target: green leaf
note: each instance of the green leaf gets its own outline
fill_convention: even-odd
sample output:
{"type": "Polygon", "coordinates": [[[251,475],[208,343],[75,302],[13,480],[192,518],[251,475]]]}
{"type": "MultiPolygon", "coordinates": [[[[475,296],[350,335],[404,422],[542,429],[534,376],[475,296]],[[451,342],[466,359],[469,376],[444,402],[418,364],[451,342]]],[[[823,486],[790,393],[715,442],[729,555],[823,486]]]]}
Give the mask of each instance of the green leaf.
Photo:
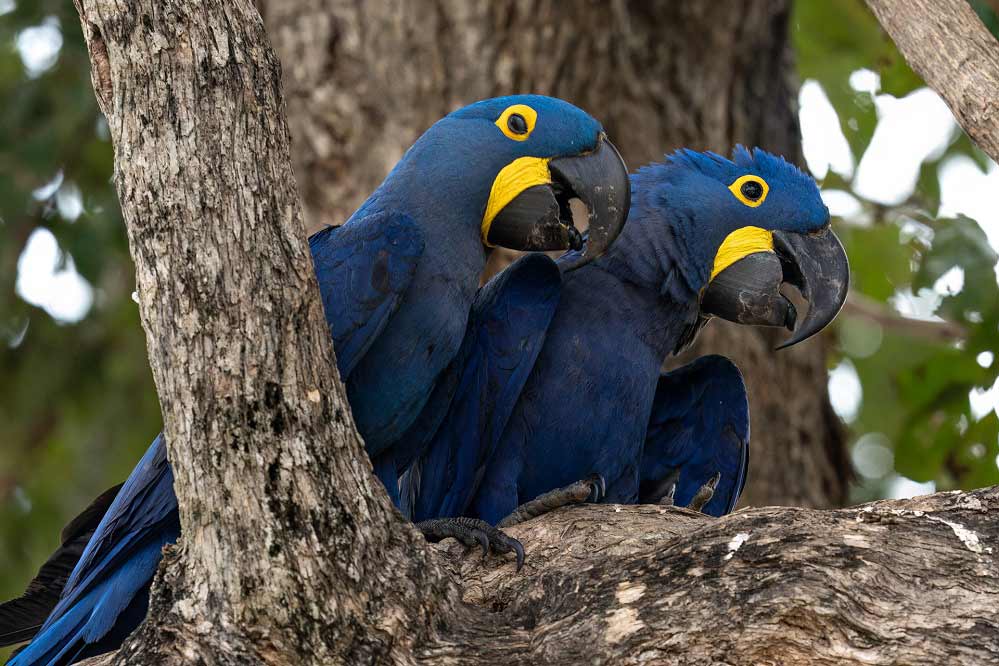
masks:
{"type": "Polygon", "coordinates": [[[880,301],[885,301],[899,289],[910,284],[912,275],[911,264],[917,254],[914,243],[900,243],[899,228],[893,224],[880,224],[868,228],[844,225],[837,230],[843,242],[850,260],[852,284],[853,289],[880,301]]]}

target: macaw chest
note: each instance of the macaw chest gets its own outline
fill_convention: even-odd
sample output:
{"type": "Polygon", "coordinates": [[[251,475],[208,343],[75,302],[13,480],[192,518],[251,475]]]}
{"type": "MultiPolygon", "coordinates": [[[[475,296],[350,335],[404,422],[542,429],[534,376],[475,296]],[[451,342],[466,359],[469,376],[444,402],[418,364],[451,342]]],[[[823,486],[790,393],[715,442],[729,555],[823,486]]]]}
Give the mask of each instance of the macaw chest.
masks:
{"type": "Polygon", "coordinates": [[[625,339],[614,341],[573,336],[554,345],[546,344],[547,355],[539,360],[539,371],[530,382],[519,418],[511,422],[523,425],[521,435],[524,460],[519,487],[521,497],[534,496],[579,480],[593,473],[602,474],[608,485],[608,493],[622,501],[638,490],[638,469],[658,374],[658,362],[640,343],[625,339]]]}

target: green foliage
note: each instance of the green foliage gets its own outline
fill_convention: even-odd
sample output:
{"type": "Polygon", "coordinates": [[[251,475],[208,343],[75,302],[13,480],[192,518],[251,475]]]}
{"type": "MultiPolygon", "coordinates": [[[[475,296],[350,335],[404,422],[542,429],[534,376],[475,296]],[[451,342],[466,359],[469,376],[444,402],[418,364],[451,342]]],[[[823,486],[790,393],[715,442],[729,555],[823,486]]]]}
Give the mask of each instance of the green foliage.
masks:
{"type": "Polygon", "coordinates": [[[877,123],[877,116],[869,95],[856,93],[848,84],[849,74],[860,69],[872,69],[881,73],[883,89],[899,96],[921,86],[922,82],[908,67],[892,42],[885,36],[862,0],[840,0],[832,4],[826,0],[798,0],[794,7],[792,39],[797,56],[799,73],[802,79],[815,79],[822,83],[827,95],[839,114],[842,129],[854,154],[859,156],[870,141],[877,123]]]}
{"type": "MultiPolygon", "coordinates": [[[[964,286],[956,293],[941,294],[934,314],[965,329],[964,339],[934,339],[909,333],[898,327],[885,328],[869,318],[846,315],[838,321],[839,353],[857,372],[864,398],[850,428],[858,440],[866,433],[880,433],[876,441],[892,446],[896,473],[918,481],[934,481],[939,488],[968,488],[999,483],[999,421],[994,410],[984,415],[973,413],[968,393],[992,387],[999,375],[999,358],[985,368],[976,360],[981,353],[999,351],[999,289],[995,267],[998,258],[979,225],[969,218],[941,219],[934,215],[940,200],[939,164],[955,155],[968,155],[985,170],[990,162],[962,132],[941,157],[923,163],[915,191],[906,203],[893,210],[860,199],[864,213],[853,219],[835,221],[851,260],[854,291],[882,305],[889,317],[900,292],[932,297],[937,281],[955,267],[964,271],[964,286]]],[[[801,80],[814,79],[822,86],[836,112],[857,164],[869,146],[879,119],[870,93],[855,91],[849,84],[850,74],[864,67],[880,74],[880,93],[901,97],[924,85],[906,64],[861,0],[796,0],[794,14],[794,41],[801,80]]],[[[886,491],[890,475],[866,480],[857,488],[856,499],[876,498],[886,491]]],[[[988,27],[995,33],[999,20],[985,2],[971,2],[988,27]]],[[[852,180],[830,173],[823,188],[851,191],[852,180]]]]}
{"type": "Polygon", "coordinates": [[[899,229],[892,225],[876,226],[872,228],[863,228],[841,225],[836,230],[848,250],[851,266],[852,290],[881,301],[887,301],[895,292],[899,285],[905,285],[911,278],[911,265],[916,256],[916,250],[911,243],[900,242],[899,229]]]}
{"type": "Polygon", "coordinates": [[[113,152],[91,88],[88,57],[73,4],[64,0],[21,0],[13,11],[0,17],[0,149],[0,309],[0,531],[0,598],[17,595],[57,543],[61,526],[100,492],[123,479],[160,428],[159,410],[151,380],[136,304],[131,299],[135,278],[112,185],[113,152]],[[95,290],[95,304],[81,322],[58,324],[44,311],[25,303],[15,292],[18,259],[31,233],[40,226],[50,230],[95,290]],[[35,78],[28,76],[15,45],[21,31],[47,22],[57,22],[64,40],[55,65],[35,78]],[[75,221],[62,218],[56,196],[68,196],[77,188],[85,210],[75,221]],[[41,201],[32,194],[58,179],[63,185],[41,201]]]}

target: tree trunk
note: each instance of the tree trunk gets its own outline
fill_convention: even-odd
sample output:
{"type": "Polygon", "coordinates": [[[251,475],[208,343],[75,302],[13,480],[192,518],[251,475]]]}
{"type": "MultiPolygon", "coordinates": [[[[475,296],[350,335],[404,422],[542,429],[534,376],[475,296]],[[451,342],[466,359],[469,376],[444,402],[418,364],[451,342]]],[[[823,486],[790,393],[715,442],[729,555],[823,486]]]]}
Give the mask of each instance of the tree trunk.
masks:
{"type": "Polygon", "coordinates": [[[371,473],[333,362],[333,352],[312,266],[290,159],[279,66],[252,0],[76,0],[92,61],[94,85],[115,145],[115,179],[136,269],[141,315],[162,410],[184,537],[166,559],[165,575],[151,602],[150,621],[122,650],[119,663],[187,663],[197,657],[211,663],[328,663],[356,654],[359,661],[385,660],[425,638],[431,613],[454,597],[449,580],[430,559],[422,536],[402,522],[371,473]]]}
{"type": "MultiPolygon", "coordinates": [[[[475,99],[521,92],[545,93],[569,100],[599,117],[633,169],[681,146],[728,152],[735,144],[758,145],[800,162],[800,144],[795,107],[796,84],[788,39],[789,1],[732,2],[617,0],[610,2],[421,0],[395,1],[257,0],[283,64],[295,163],[310,229],[342,222],[380,181],[418,134],[444,114],[475,99]]],[[[772,351],[781,335],[715,321],[703,332],[694,350],[684,359],[714,351],[732,357],[746,377],[752,411],[752,462],[744,503],[839,507],[845,501],[849,471],[844,438],[827,396],[827,336],[779,353],[772,351]]]]}
{"type": "Polygon", "coordinates": [[[465,554],[449,543],[430,550],[392,508],[370,471],[338,381],[305,240],[283,113],[279,68],[250,0],[77,0],[92,62],[95,87],[116,148],[116,180],[138,276],[140,303],[174,468],[185,536],[169,554],[154,589],[149,619],[120,652],[90,663],[333,664],[525,664],[992,663],[999,654],[997,528],[999,490],[953,493],[837,511],[775,508],[748,510],[717,520],[675,508],[595,505],[565,509],[511,530],[530,550],[525,571],[465,554]]]}

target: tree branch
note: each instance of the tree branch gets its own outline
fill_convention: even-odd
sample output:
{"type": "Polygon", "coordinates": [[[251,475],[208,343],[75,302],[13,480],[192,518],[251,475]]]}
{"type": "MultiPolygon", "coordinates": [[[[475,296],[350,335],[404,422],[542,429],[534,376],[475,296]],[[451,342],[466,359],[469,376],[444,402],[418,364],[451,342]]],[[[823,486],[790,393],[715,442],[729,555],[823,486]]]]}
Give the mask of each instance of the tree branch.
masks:
{"type": "Polygon", "coordinates": [[[558,511],[509,530],[525,543],[529,555],[523,571],[516,574],[512,561],[487,560],[450,539],[436,546],[454,577],[462,581],[464,599],[479,616],[463,628],[453,626],[417,654],[419,662],[430,664],[544,664],[582,663],[707,665],[808,664],[985,664],[999,659],[999,554],[998,487],[966,493],[948,492],[905,500],[883,501],[835,511],[774,507],[744,509],[719,520],[681,509],[652,506],[587,505],[558,511]]]}
{"type": "Polygon", "coordinates": [[[843,314],[859,317],[875,322],[885,329],[902,334],[944,343],[950,343],[965,339],[968,331],[962,325],[949,321],[937,321],[923,320],[904,317],[892,311],[883,304],[856,291],[851,291],[843,309],[843,314]]]}
{"type": "Polygon", "coordinates": [[[867,0],[868,5],[914,71],[943,98],[964,130],[978,146],[994,160],[999,161],[999,44],[987,30],[966,0],[867,0]]]}

